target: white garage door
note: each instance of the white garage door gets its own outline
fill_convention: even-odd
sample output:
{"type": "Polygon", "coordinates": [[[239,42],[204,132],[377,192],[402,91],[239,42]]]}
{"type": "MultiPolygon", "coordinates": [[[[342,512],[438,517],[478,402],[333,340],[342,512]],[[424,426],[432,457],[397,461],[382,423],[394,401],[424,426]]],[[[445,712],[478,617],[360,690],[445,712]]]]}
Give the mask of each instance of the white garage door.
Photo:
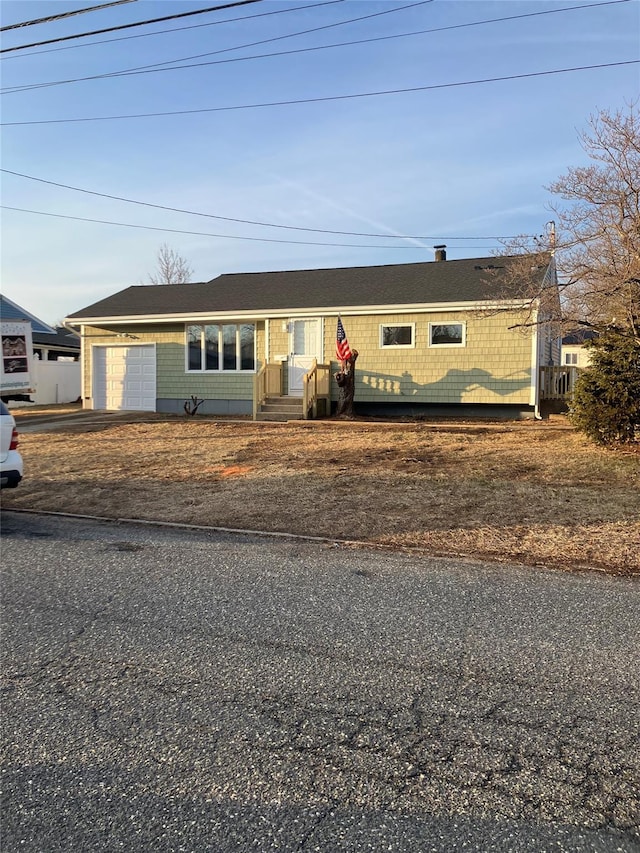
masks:
{"type": "Polygon", "coordinates": [[[93,364],[93,390],[94,408],[113,410],[156,411],[156,361],[154,345],[141,345],[137,346],[95,346],[93,364]]]}

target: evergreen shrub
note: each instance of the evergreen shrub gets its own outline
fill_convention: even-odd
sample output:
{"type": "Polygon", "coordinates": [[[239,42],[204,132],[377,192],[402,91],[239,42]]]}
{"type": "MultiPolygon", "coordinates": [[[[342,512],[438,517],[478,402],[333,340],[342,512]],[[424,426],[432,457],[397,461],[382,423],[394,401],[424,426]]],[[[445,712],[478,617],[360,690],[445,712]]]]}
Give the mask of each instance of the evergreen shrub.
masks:
{"type": "Polygon", "coordinates": [[[591,349],[591,364],[579,376],[568,416],[573,424],[590,438],[600,444],[628,443],[640,438],[640,342],[633,337],[611,328],[586,345],[591,349]]]}

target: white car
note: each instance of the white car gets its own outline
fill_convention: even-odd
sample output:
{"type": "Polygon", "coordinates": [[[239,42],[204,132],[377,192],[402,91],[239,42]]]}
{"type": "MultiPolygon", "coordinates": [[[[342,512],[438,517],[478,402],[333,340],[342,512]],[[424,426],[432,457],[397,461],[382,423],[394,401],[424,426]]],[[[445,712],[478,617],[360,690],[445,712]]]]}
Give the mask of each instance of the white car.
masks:
{"type": "Polygon", "coordinates": [[[4,402],[0,401],[0,487],[16,487],[22,478],[23,474],[23,459],[17,449],[18,441],[18,433],[13,415],[9,411],[4,402]]]}

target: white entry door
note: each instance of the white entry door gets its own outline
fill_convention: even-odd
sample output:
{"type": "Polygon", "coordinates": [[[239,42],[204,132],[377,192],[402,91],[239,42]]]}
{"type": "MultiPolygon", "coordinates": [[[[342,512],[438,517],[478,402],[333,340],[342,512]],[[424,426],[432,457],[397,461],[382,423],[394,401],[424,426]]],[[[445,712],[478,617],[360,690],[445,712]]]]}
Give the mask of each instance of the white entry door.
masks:
{"type": "Polygon", "coordinates": [[[322,361],[322,319],[301,319],[291,320],[289,324],[290,330],[290,352],[288,362],[288,393],[292,396],[302,396],[303,390],[303,377],[313,365],[314,360],[322,361]]]}
{"type": "Polygon", "coordinates": [[[94,346],[93,351],[93,396],[95,409],[146,411],[156,411],[156,362],[154,345],[134,345],[132,346],[94,346]]]}

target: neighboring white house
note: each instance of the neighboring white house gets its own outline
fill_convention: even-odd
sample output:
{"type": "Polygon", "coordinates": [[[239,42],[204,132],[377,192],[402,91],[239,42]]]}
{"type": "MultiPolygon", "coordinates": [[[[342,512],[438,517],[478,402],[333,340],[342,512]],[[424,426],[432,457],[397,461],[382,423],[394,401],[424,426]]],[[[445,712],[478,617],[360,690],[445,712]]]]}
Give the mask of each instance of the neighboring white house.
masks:
{"type": "Polygon", "coordinates": [[[584,330],[580,329],[566,335],[562,340],[561,359],[563,365],[574,366],[580,368],[584,368],[589,366],[591,362],[591,356],[589,347],[584,346],[587,342],[597,337],[597,333],[591,330],[584,330]]]}

